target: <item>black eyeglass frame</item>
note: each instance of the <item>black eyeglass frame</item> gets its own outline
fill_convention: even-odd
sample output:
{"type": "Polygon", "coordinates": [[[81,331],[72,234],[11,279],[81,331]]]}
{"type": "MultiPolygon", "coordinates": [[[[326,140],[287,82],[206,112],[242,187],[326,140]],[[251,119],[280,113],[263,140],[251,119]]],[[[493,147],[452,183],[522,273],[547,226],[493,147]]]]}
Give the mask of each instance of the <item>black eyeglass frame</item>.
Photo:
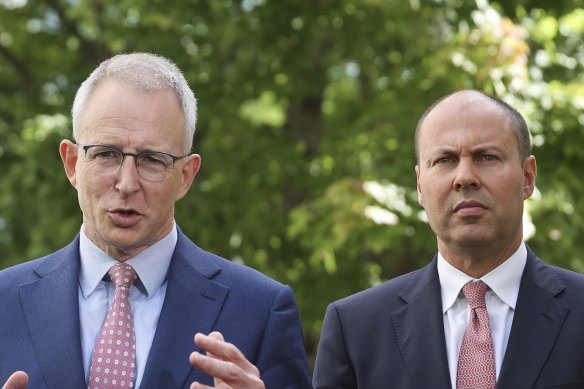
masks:
{"type": "Polygon", "coordinates": [[[133,153],[125,152],[111,145],[97,144],[84,145],[82,144],[76,143],[76,145],[84,150],[86,156],[89,149],[96,147],[101,147],[110,149],[114,150],[118,152],[123,156],[118,166],[118,168],[122,166],[127,156],[131,156],[134,157],[134,164],[140,172],[138,160],[140,156],[152,154],[162,154],[167,156],[172,159],[172,166],[166,166],[166,168],[174,168],[176,161],[183,159],[189,156],[189,154],[181,156],[176,156],[172,154],[160,151],[149,150],[145,150],[138,153],[133,153]]]}
{"type": "Polygon", "coordinates": [[[147,150],[136,153],[131,153],[125,152],[113,146],[101,144],[92,144],[88,145],[76,144],[84,150],[86,156],[89,149],[93,147],[99,147],[110,148],[119,152],[122,156],[122,160],[120,166],[124,161],[126,156],[132,156],[136,161],[139,156],[148,154],[153,153],[163,154],[168,156],[172,158],[173,162],[172,163],[172,168],[177,161],[183,159],[189,156],[189,154],[181,156],[176,156],[172,154],[160,151],[151,150],[147,150]]]}

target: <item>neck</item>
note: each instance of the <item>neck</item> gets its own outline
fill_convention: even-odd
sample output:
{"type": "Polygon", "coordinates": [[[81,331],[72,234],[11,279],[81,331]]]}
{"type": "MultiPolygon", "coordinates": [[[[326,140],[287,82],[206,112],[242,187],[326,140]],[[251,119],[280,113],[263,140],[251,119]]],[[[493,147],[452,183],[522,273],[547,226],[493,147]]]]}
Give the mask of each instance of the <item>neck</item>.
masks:
{"type": "Polygon", "coordinates": [[[492,271],[504,262],[516,252],[522,240],[509,245],[503,249],[495,250],[489,247],[466,247],[462,248],[449,246],[438,240],[438,250],[447,262],[467,275],[476,279],[480,278],[492,271]]]}

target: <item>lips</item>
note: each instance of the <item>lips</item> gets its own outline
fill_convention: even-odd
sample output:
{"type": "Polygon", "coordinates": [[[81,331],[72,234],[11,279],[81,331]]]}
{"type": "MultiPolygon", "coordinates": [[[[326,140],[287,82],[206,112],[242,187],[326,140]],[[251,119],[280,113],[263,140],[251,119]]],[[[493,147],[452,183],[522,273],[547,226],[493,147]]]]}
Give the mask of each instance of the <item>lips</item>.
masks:
{"type": "Polygon", "coordinates": [[[115,224],[122,227],[130,227],[134,225],[141,219],[142,215],[141,213],[134,209],[128,208],[118,208],[110,211],[109,214],[115,224]]]}
{"type": "Polygon", "coordinates": [[[119,208],[109,211],[112,213],[118,213],[124,215],[139,215],[140,213],[134,209],[130,208],[119,208]]]}
{"type": "Polygon", "coordinates": [[[465,216],[474,216],[479,215],[484,212],[488,208],[484,204],[478,201],[471,200],[467,200],[462,202],[455,207],[454,208],[454,213],[465,216]]]}
{"type": "Polygon", "coordinates": [[[487,207],[483,204],[477,201],[472,200],[474,201],[464,201],[459,204],[454,208],[454,212],[457,212],[468,209],[472,209],[477,208],[482,209],[486,209],[487,207]]]}

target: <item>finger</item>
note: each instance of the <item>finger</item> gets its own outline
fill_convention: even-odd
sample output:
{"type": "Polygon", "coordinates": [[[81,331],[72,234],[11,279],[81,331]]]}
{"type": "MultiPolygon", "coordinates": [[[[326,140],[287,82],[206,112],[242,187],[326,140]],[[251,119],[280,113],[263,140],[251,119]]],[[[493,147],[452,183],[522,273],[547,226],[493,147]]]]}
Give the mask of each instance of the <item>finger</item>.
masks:
{"type": "Polygon", "coordinates": [[[189,358],[189,362],[194,366],[208,375],[222,380],[228,382],[236,382],[247,374],[235,364],[211,357],[202,354],[197,352],[192,352],[189,358]]]}
{"type": "Polygon", "coordinates": [[[216,331],[212,331],[208,336],[221,341],[224,341],[224,338],[221,332],[216,331]]]}
{"type": "Polygon", "coordinates": [[[249,373],[257,373],[257,368],[246,359],[239,349],[232,344],[224,341],[222,335],[218,332],[214,332],[209,335],[205,335],[201,333],[195,334],[195,342],[197,345],[208,353],[211,353],[213,357],[232,362],[249,373]]]}
{"type": "Polygon", "coordinates": [[[190,389],[213,389],[213,387],[209,386],[196,382],[195,382],[191,384],[190,389]]]}
{"type": "Polygon", "coordinates": [[[28,383],[28,375],[23,371],[16,371],[9,377],[2,389],[26,389],[26,387],[28,383]]]}
{"type": "MultiPolygon", "coordinates": [[[[220,332],[216,331],[212,331],[208,336],[216,339],[220,341],[224,341],[224,337],[223,336],[220,332]]],[[[219,357],[211,352],[207,352],[207,355],[211,357],[217,358],[221,359],[219,357]]]]}
{"type": "MultiPolygon", "coordinates": [[[[207,356],[197,352],[192,352],[188,360],[192,365],[208,375],[213,377],[215,382],[216,388],[233,388],[250,389],[254,388],[261,389],[265,389],[265,386],[259,375],[259,370],[252,365],[254,370],[250,372],[246,372],[239,366],[232,362],[222,360],[207,356]]],[[[207,388],[205,385],[200,388],[207,388]]]]}

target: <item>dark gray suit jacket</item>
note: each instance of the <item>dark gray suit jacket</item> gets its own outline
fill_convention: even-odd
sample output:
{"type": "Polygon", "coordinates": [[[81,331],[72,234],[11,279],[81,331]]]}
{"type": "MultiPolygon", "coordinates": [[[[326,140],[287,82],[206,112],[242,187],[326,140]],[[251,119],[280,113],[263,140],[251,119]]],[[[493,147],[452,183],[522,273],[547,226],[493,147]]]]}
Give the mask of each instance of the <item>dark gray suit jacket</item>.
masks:
{"type": "MultiPolygon", "coordinates": [[[[313,379],[314,389],[351,388],[367,389],[390,388],[425,388],[432,389],[451,388],[446,351],[440,289],[436,258],[426,267],[330,304],[324,320],[313,379]]],[[[584,275],[547,265],[528,248],[527,262],[522,276],[517,304],[509,340],[497,384],[498,389],[549,388],[584,388],[584,275]]]]}
{"type": "MultiPolygon", "coordinates": [[[[187,388],[195,380],[211,385],[213,380],[188,364],[188,355],[196,349],[193,339],[195,332],[208,333],[213,330],[221,331],[227,340],[238,346],[250,361],[257,365],[268,388],[311,388],[299,316],[291,289],[251,269],[228,261],[198,248],[179,229],[177,245],[170,265],[166,295],[141,384],[140,389],[187,388]]],[[[7,269],[0,272],[0,385],[16,370],[25,370],[30,376],[29,388],[79,389],[86,387],[81,351],[78,294],[79,256],[79,242],[77,237],[70,245],[48,256],[7,269]]]]}

